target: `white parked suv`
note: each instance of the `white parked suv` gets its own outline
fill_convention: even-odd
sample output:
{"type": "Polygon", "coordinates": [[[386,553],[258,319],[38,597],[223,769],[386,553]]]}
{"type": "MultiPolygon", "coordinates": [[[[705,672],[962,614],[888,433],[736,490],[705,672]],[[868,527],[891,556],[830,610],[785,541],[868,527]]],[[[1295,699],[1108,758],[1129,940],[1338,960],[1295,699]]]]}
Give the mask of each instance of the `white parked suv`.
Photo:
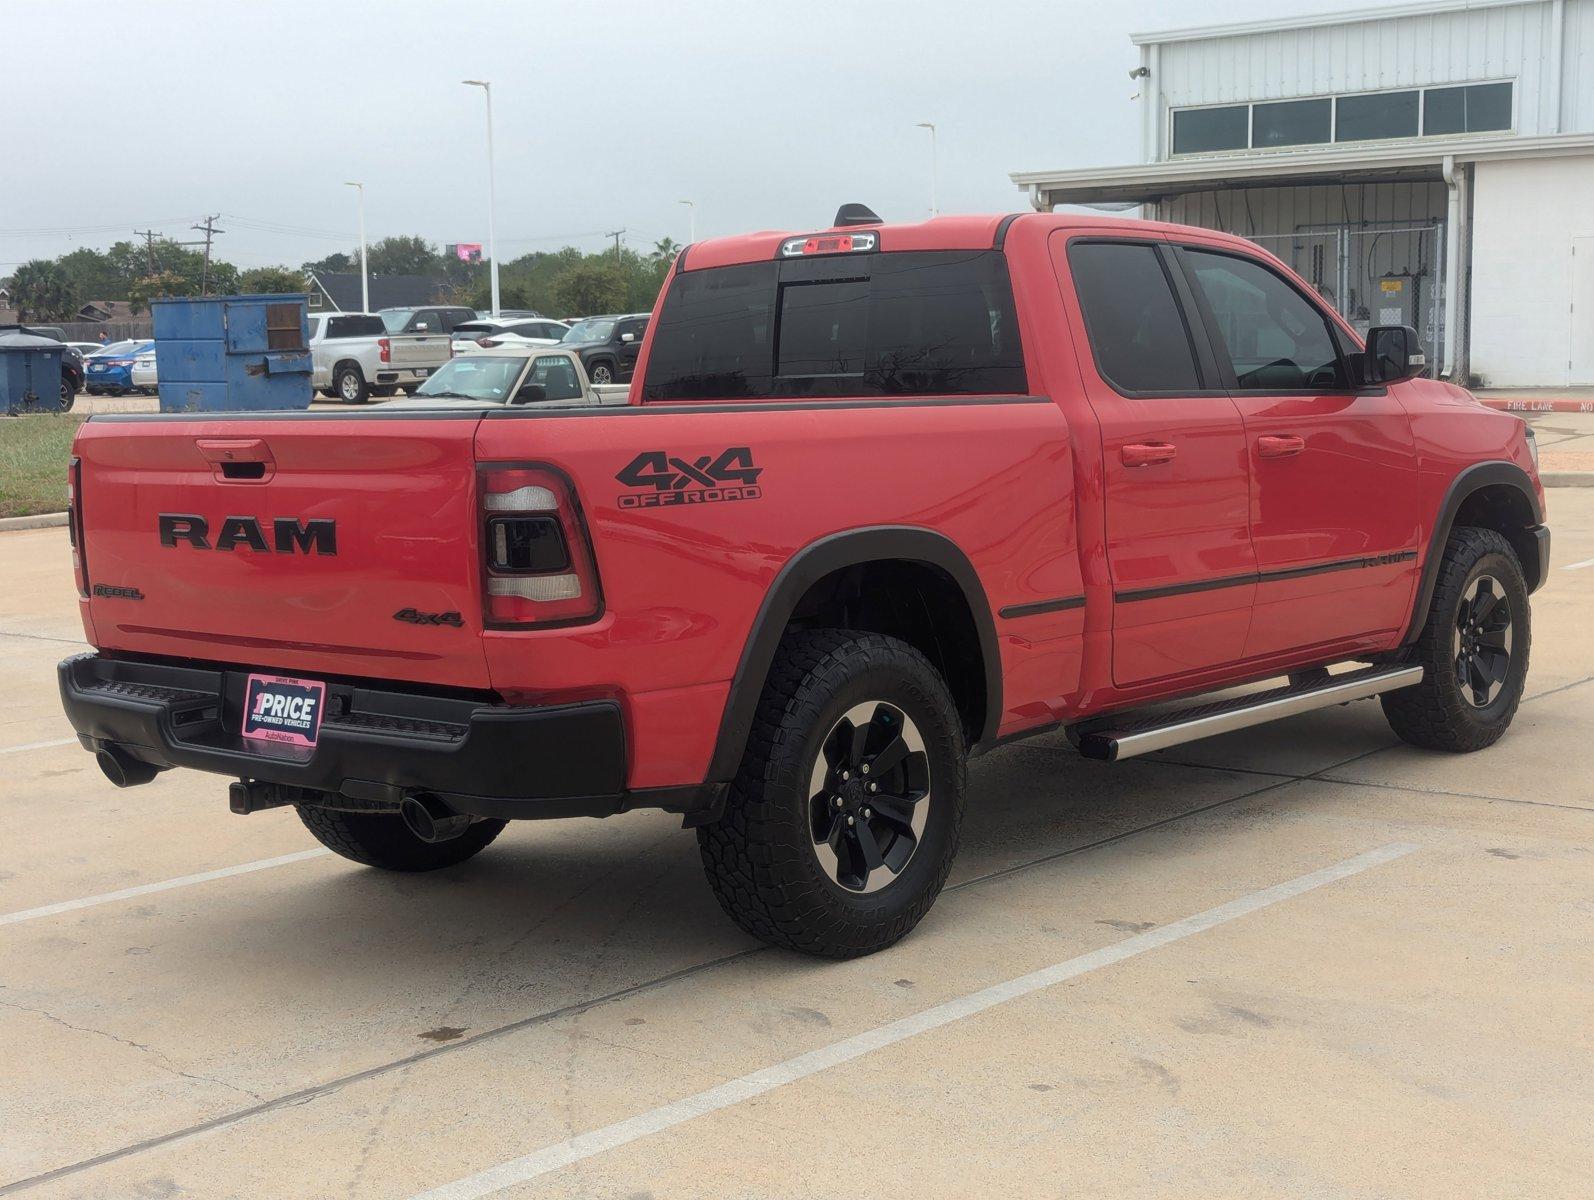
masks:
{"type": "Polygon", "coordinates": [[[481,318],[456,326],[452,333],[454,355],[471,353],[481,348],[522,345],[553,345],[562,340],[569,327],[565,323],[547,318],[481,318]]]}
{"type": "Polygon", "coordinates": [[[447,333],[389,334],[381,315],[361,313],[326,313],[309,315],[312,386],[323,394],[348,403],[362,403],[371,396],[391,397],[400,386],[411,392],[453,356],[447,333]]]}

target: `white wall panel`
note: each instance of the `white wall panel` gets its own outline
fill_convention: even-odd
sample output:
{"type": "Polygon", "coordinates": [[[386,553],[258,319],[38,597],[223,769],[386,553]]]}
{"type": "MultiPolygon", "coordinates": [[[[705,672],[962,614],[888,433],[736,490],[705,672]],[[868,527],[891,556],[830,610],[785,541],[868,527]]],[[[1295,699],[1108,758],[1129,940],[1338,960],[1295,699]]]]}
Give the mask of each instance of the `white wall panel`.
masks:
{"type": "Polygon", "coordinates": [[[1574,235],[1594,233],[1594,158],[1583,156],[1478,163],[1476,167],[1473,219],[1471,357],[1472,369],[1494,386],[1564,386],[1568,381],[1571,321],[1571,242],[1574,235]]]}

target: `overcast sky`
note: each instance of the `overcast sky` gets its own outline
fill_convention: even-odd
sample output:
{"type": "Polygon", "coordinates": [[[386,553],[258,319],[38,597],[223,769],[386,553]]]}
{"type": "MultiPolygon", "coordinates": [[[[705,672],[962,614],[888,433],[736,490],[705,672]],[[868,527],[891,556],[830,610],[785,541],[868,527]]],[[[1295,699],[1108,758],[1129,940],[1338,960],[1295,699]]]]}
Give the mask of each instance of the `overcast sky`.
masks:
{"type": "Polygon", "coordinates": [[[587,0],[457,3],[376,0],[0,0],[0,63],[4,64],[7,119],[0,123],[0,275],[17,262],[87,244],[103,248],[146,227],[180,239],[203,213],[222,213],[218,254],[244,267],[313,259],[356,244],[355,194],[342,181],[365,182],[369,238],[414,232],[440,243],[487,240],[483,94],[458,82],[477,77],[494,82],[500,258],[570,243],[590,250],[619,228],[634,247],[689,235],[684,197],[695,201],[699,237],[757,229],[823,227],[842,201],[864,201],[891,221],[928,215],[931,150],[920,120],[938,124],[942,212],[1012,211],[1024,205],[1009,170],[1131,162],[1138,155],[1139,105],[1126,72],[1138,62],[1129,32],[1368,5],[1299,0],[852,0],[587,0]]]}

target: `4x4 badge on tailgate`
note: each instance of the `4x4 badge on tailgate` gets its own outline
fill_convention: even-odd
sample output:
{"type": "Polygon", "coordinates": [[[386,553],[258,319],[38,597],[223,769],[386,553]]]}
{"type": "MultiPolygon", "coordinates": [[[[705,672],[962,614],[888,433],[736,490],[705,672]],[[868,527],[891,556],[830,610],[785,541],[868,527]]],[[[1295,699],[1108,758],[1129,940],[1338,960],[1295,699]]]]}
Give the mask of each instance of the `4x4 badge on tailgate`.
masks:
{"type": "Polygon", "coordinates": [[[621,483],[638,491],[620,495],[618,502],[620,508],[643,508],[761,498],[762,491],[756,482],[764,469],[754,465],[750,447],[731,447],[713,455],[703,455],[688,459],[672,456],[666,451],[641,452],[614,477],[621,483]]]}

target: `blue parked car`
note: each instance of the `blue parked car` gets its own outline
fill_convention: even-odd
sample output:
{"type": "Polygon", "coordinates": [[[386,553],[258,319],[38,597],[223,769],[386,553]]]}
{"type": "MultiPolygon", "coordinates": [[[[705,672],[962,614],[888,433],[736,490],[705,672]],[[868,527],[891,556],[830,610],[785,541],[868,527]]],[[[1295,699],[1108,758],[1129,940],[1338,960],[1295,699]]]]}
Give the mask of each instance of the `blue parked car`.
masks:
{"type": "Polygon", "coordinates": [[[105,394],[120,395],[134,390],[132,374],[135,359],[141,354],[153,353],[154,341],[147,339],[137,339],[109,344],[85,359],[86,390],[92,395],[105,394]]]}

